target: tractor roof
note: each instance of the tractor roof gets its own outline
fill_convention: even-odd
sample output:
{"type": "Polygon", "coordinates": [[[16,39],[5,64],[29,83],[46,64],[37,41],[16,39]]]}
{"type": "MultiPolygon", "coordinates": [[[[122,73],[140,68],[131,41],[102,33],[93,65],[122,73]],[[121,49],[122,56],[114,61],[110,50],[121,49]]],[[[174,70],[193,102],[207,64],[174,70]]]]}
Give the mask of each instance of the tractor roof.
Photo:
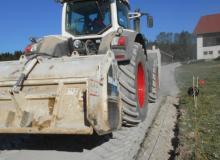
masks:
{"type": "MultiPolygon", "coordinates": [[[[74,1],[89,1],[87,0],[56,0],[61,3],[62,3],[74,1]]],[[[129,0],[120,0],[124,2],[126,2],[129,6],[129,0]]],[[[97,0],[100,1],[102,0],[97,0]]]]}

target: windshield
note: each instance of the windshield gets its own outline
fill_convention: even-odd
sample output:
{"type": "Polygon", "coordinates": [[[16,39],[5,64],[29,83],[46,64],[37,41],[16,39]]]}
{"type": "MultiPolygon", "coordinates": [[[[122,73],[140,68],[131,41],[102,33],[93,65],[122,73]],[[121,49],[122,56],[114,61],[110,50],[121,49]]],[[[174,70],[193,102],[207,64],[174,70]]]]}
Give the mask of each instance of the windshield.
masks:
{"type": "Polygon", "coordinates": [[[100,34],[106,30],[111,27],[111,22],[110,5],[109,1],[104,0],[102,1],[91,1],[71,2],[67,4],[67,9],[66,26],[66,30],[72,34],[77,36],[78,35],[99,34],[100,34]]]}

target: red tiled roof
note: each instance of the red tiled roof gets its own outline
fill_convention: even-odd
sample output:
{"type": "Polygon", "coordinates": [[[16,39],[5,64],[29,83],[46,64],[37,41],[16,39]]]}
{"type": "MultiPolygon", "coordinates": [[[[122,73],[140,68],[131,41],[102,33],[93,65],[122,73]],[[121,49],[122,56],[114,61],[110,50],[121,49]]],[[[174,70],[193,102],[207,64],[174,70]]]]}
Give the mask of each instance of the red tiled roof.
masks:
{"type": "Polygon", "coordinates": [[[197,25],[194,31],[194,33],[198,35],[198,34],[213,33],[220,32],[220,14],[216,14],[212,15],[209,15],[201,17],[198,24],[197,25]]]}

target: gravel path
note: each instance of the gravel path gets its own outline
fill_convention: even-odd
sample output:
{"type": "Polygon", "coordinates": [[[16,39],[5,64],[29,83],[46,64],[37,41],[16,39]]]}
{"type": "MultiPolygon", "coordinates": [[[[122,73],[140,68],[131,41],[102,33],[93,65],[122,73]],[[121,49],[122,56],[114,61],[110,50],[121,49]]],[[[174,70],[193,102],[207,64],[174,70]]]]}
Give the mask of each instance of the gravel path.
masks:
{"type": "Polygon", "coordinates": [[[176,86],[174,75],[174,69],[180,64],[171,64],[173,65],[164,66],[162,70],[161,97],[159,101],[155,104],[150,104],[147,120],[142,123],[138,126],[133,128],[124,128],[112,134],[101,137],[71,136],[18,136],[0,136],[0,160],[76,160],[94,160],[109,159],[128,160],[143,159],[141,160],[150,159],[165,159],[169,157],[168,151],[172,149],[171,142],[173,135],[172,129],[175,123],[175,119],[176,111],[173,105],[177,100],[175,97],[178,92],[178,88],[176,86]],[[154,124],[151,130],[150,127],[154,124]]]}
{"type": "Polygon", "coordinates": [[[161,96],[171,96],[176,97],[179,92],[179,90],[176,83],[175,76],[175,68],[179,67],[182,64],[178,63],[173,63],[175,64],[170,64],[162,67],[161,74],[161,81],[160,92],[161,96]]]}
{"type": "Polygon", "coordinates": [[[173,97],[167,97],[166,103],[162,107],[155,121],[150,130],[146,135],[147,135],[143,143],[139,154],[137,159],[140,160],[167,160],[171,157],[170,153],[172,152],[173,148],[172,144],[172,140],[174,136],[174,132],[173,131],[175,127],[176,118],[177,118],[175,105],[178,105],[178,99],[173,97]]]}
{"type": "Polygon", "coordinates": [[[163,66],[161,75],[162,79],[161,88],[160,94],[167,97],[166,103],[162,106],[158,114],[156,119],[153,124],[150,130],[146,134],[146,136],[139,153],[138,156],[137,160],[165,160],[172,159],[171,155],[173,148],[173,141],[175,136],[174,135],[174,131],[176,123],[177,117],[177,111],[176,106],[179,105],[179,100],[177,97],[179,90],[176,84],[175,77],[175,68],[181,65],[177,63],[175,64],[174,64],[163,66]]]}

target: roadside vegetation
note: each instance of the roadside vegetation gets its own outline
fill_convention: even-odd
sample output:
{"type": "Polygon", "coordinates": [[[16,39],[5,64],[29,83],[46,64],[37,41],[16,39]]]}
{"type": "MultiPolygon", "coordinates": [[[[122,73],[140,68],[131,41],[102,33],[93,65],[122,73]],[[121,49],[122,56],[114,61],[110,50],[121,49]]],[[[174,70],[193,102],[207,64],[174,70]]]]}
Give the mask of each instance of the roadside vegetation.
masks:
{"type": "Polygon", "coordinates": [[[23,53],[22,51],[15,51],[14,53],[10,53],[8,52],[4,53],[0,53],[0,61],[5,61],[18,60],[19,58],[23,53]]]}
{"type": "Polygon", "coordinates": [[[162,32],[158,34],[155,41],[149,43],[150,49],[151,47],[151,45],[156,45],[162,51],[172,56],[173,56],[173,61],[176,62],[182,62],[195,59],[196,57],[196,37],[192,33],[185,31],[183,31],[179,33],[167,32],[162,32]]]}
{"type": "Polygon", "coordinates": [[[177,151],[178,159],[183,160],[197,159],[206,160],[220,160],[220,60],[215,60],[217,61],[201,62],[193,64],[184,65],[176,69],[176,76],[177,82],[181,90],[180,97],[181,97],[179,111],[180,109],[180,115],[178,123],[179,131],[179,148],[177,151]],[[192,87],[193,75],[199,76],[199,79],[205,80],[205,86],[199,88],[200,92],[198,99],[198,108],[196,109],[194,105],[194,99],[187,94],[188,87],[192,87]]]}

